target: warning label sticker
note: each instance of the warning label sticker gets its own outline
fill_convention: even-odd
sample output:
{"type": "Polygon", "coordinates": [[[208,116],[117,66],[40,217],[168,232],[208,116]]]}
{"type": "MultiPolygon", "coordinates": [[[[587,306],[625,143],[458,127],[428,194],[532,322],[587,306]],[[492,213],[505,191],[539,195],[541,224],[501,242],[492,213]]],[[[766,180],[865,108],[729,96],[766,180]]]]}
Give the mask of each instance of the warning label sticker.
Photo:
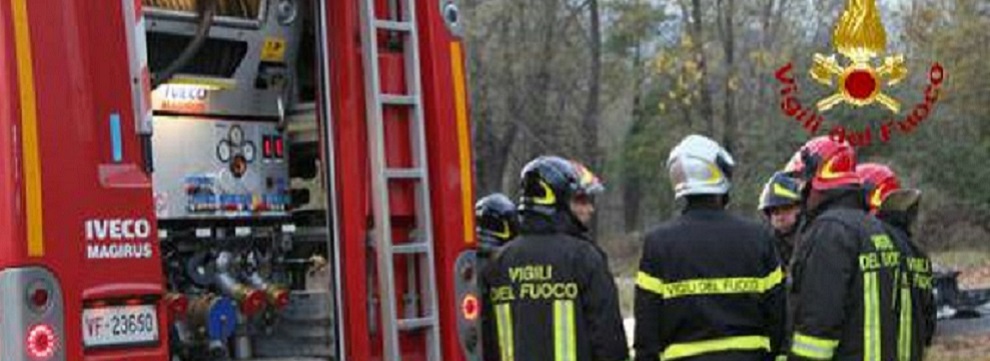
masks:
{"type": "Polygon", "coordinates": [[[266,38],[261,51],[261,60],[267,62],[283,62],[285,56],[286,44],[285,38],[273,37],[266,38]]]}

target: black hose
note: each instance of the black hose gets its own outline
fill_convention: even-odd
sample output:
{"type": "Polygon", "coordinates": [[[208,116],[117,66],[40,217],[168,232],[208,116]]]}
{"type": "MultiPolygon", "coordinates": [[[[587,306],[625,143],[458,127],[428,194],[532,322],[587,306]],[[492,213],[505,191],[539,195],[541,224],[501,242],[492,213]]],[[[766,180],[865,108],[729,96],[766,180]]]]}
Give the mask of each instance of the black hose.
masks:
{"type": "MultiPolygon", "coordinates": [[[[195,57],[204,44],[208,37],[209,31],[213,24],[213,19],[217,9],[218,0],[206,0],[205,5],[199,8],[199,22],[196,33],[193,38],[187,45],[176,59],[172,62],[163,70],[152,75],[152,91],[169,80],[195,57]]],[[[203,4],[201,1],[197,4],[203,4]]]]}

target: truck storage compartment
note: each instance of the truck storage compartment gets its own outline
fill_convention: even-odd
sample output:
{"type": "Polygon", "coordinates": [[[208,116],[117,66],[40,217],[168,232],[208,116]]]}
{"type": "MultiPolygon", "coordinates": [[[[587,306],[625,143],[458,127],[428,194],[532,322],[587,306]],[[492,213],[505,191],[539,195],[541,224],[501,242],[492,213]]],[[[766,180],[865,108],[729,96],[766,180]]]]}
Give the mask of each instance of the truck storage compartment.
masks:
{"type": "Polygon", "coordinates": [[[149,66],[156,73],[170,67],[179,69],[152,92],[154,132],[152,136],[153,186],[167,288],[168,319],[161,322],[161,330],[169,334],[172,360],[271,360],[314,361],[337,359],[337,322],[331,220],[327,205],[333,196],[327,192],[319,129],[325,129],[314,103],[314,80],[299,77],[315,77],[316,51],[299,52],[300,43],[317,44],[312,1],[166,1],[144,0],[149,66]],[[203,5],[211,3],[217,7],[207,36],[192,55],[176,66],[179,55],[195,38],[203,5]]]}

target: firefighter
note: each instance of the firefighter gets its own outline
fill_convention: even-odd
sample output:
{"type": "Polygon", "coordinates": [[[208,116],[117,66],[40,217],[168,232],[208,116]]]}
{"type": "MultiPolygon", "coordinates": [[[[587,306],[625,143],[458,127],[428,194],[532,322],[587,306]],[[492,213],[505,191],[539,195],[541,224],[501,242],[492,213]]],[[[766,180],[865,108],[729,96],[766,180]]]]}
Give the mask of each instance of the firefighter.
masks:
{"type": "Polygon", "coordinates": [[[484,344],[485,360],[518,361],[543,360],[574,361],[619,361],[628,359],[628,351],[621,318],[616,287],[603,253],[588,235],[588,224],[594,211],[594,196],[604,188],[594,175],[580,164],[553,156],[542,156],[528,163],[521,173],[521,193],[519,209],[521,222],[520,235],[505,246],[485,271],[481,279],[488,286],[484,316],[484,344]]]}
{"type": "MultiPolygon", "coordinates": [[[[514,238],[518,233],[519,224],[516,206],[508,197],[501,193],[494,193],[479,200],[475,206],[476,231],[479,241],[479,246],[477,260],[477,269],[484,273],[491,260],[497,256],[502,247],[514,238]]],[[[488,290],[483,279],[478,279],[478,286],[482,299],[486,299],[488,290]]]]}
{"type": "Polygon", "coordinates": [[[781,172],[776,172],[767,182],[762,191],[758,208],[764,215],[769,222],[774,234],[782,265],[786,269],[795,246],[794,242],[800,210],[800,194],[798,181],[781,172]]]}
{"type": "Polygon", "coordinates": [[[804,218],[790,271],[791,283],[788,299],[790,330],[789,360],[830,360],[883,361],[896,360],[896,328],[898,317],[894,300],[900,256],[895,244],[880,221],[866,212],[861,178],[856,174],[856,154],[851,145],[822,136],[808,141],[790,160],[785,171],[801,180],[804,218]]]}
{"type": "Polygon", "coordinates": [[[871,212],[884,222],[889,233],[897,244],[903,258],[899,298],[900,316],[898,328],[898,347],[899,361],[918,361],[923,359],[926,347],[930,345],[935,330],[936,314],[934,295],[932,288],[932,270],[931,261],[926,253],[912,238],[911,226],[916,217],[921,193],[915,189],[901,189],[900,183],[895,173],[888,166],[872,163],[857,165],[857,172],[864,181],[867,202],[871,212]]]}
{"type": "MultiPolygon", "coordinates": [[[[518,233],[519,224],[516,206],[508,197],[501,193],[494,193],[479,200],[475,206],[476,231],[479,241],[477,264],[477,269],[484,273],[492,259],[496,257],[503,246],[513,239],[518,233]]],[[[484,283],[484,278],[478,280],[478,286],[482,299],[487,299],[487,292],[488,288],[484,283]]]]}
{"type": "Polygon", "coordinates": [[[686,204],[680,216],[661,225],[647,235],[636,283],[635,310],[635,360],[765,360],[776,352],[783,334],[784,298],[783,275],[771,235],[765,227],[731,214],[724,209],[729,201],[730,180],[734,165],[733,157],[717,143],[703,136],[690,135],[671,151],[667,164],[676,199],[686,204]]]}
{"type": "Polygon", "coordinates": [[[514,238],[517,234],[519,226],[518,216],[515,204],[506,196],[501,193],[494,193],[479,200],[475,206],[476,229],[479,239],[481,253],[486,256],[493,255],[503,246],[514,238]]]}

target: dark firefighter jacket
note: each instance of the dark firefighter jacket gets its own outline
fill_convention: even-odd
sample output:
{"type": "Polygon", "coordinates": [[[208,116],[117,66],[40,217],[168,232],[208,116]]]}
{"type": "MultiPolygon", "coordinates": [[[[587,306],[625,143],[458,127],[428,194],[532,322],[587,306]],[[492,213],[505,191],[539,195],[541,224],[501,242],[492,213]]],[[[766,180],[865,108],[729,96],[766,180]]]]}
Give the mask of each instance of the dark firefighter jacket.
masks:
{"type": "Polygon", "coordinates": [[[888,234],[880,221],[864,211],[862,193],[854,190],[834,191],[820,207],[809,214],[808,221],[803,227],[791,267],[792,282],[788,300],[792,333],[790,343],[789,360],[823,360],[890,361],[897,360],[896,350],[898,315],[896,292],[902,259],[896,244],[888,234]]]}
{"type": "Polygon", "coordinates": [[[647,235],[637,280],[635,307],[636,326],[635,335],[636,360],[709,360],[763,360],[775,353],[784,332],[784,298],[783,275],[772,237],[765,227],[729,214],[723,210],[688,208],[680,217],[663,224],[647,235]]]}
{"type": "Polygon", "coordinates": [[[484,361],[620,361],[629,359],[627,344],[620,313],[617,290],[602,251],[576,228],[562,229],[559,223],[524,218],[521,235],[505,246],[486,268],[481,280],[488,288],[484,302],[483,325],[484,361]]]}
{"type": "MultiPolygon", "coordinates": [[[[778,255],[786,276],[788,266],[792,257],[795,246],[794,242],[796,238],[796,235],[794,231],[786,234],[782,234],[779,232],[773,231],[774,242],[778,251],[778,255]]],[[[794,227],[798,227],[797,223],[794,227]]]]}
{"type": "Polygon", "coordinates": [[[911,239],[905,224],[881,215],[889,233],[895,242],[903,258],[899,299],[899,318],[897,351],[899,356],[898,361],[918,361],[923,360],[924,350],[931,342],[936,327],[936,312],[934,296],[932,288],[932,269],[930,259],[924,251],[915,243],[911,239]]]}

